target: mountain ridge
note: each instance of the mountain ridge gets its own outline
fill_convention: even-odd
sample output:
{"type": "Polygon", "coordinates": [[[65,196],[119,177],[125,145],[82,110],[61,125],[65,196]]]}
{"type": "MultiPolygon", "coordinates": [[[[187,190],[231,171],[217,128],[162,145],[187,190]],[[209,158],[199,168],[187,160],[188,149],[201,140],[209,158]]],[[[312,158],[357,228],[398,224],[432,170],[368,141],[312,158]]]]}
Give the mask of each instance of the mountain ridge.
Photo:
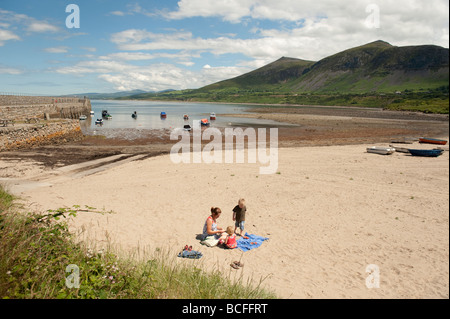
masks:
{"type": "Polygon", "coordinates": [[[364,45],[348,49],[329,56],[315,62],[295,58],[283,57],[263,67],[237,77],[208,85],[197,90],[201,92],[221,91],[232,88],[236,90],[246,89],[253,90],[263,90],[274,89],[281,92],[304,93],[334,93],[338,92],[359,93],[395,91],[401,89],[415,89],[422,86],[424,89],[433,88],[448,84],[449,64],[449,58],[448,49],[433,45],[407,46],[401,47],[393,46],[387,42],[379,40],[364,45]]]}

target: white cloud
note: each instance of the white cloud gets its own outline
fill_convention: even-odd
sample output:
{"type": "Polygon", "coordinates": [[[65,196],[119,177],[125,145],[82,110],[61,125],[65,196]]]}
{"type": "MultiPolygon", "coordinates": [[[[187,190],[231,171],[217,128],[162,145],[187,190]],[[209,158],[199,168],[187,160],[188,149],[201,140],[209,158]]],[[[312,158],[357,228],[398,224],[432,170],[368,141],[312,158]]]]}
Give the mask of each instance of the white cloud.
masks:
{"type": "MultiPolygon", "coordinates": [[[[108,56],[102,56],[95,60],[85,61],[80,62],[75,65],[52,69],[57,73],[75,76],[83,76],[89,74],[98,74],[98,78],[110,83],[113,85],[115,90],[130,90],[137,89],[158,91],[168,89],[179,89],[196,88],[233,77],[240,75],[251,70],[247,67],[240,66],[234,67],[215,67],[203,68],[197,71],[189,70],[177,66],[173,64],[163,63],[158,63],[144,66],[131,64],[120,60],[118,55],[112,55],[108,56]]],[[[178,64],[186,65],[190,66],[192,62],[185,62],[179,61],[178,64]]]]}
{"type": "Polygon", "coordinates": [[[114,11],[110,12],[110,14],[118,16],[125,16],[126,14],[125,12],[121,11],[114,11]]]}
{"type": "Polygon", "coordinates": [[[35,33],[40,33],[49,32],[53,33],[62,30],[58,27],[48,22],[43,20],[39,20],[24,14],[19,14],[11,11],[0,9],[0,20],[2,25],[6,25],[16,27],[18,26],[28,32],[35,33]]]}
{"type": "Polygon", "coordinates": [[[69,49],[69,47],[65,46],[61,46],[57,47],[52,47],[44,49],[45,52],[50,53],[57,53],[55,54],[63,53],[67,53],[69,49]]]}
{"type": "Polygon", "coordinates": [[[291,27],[268,29],[252,27],[253,38],[240,38],[225,36],[203,38],[195,36],[189,31],[174,31],[170,33],[156,33],[145,30],[131,29],[116,33],[111,36],[111,41],[117,45],[120,50],[132,51],[183,50],[190,52],[209,52],[215,55],[234,54],[242,54],[256,61],[267,63],[284,56],[316,61],[346,49],[381,39],[397,46],[429,44],[434,44],[448,47],[449,31],[448,20],[449,22],[448,3],[444,0],[398,0],[394,6],[390,0],[377,0],[380,12],[380,28],[368,28],[365,22],[372,12],[365,12],[369,1],[352,0],[341,2],[326,0],[322,1],[304,0],[280,0],[276,1],[262,0],[180,0],[176,11],[165,13],[168,19],[179,19],[193,17],[215,17],[219,16],[228,21],[237,22],[247,18],[291,21],[291,27]]]}
{"type": "Polygon", "coordinates": [[[52,25],[44,21],[34,21],[28,24],[27,31],[32,32],[42,33],[51,32],[57,32],[61,29],[59,27],[52,25]]]}
{"type": "Polygon", "coordinates": [[[121,52],[117,53],[114,53],[107,56],[103,56],[100,58],[105,59],[132,61],[146,60],[150,60],[155,58],[155,56],[151,54],[139,52],[121,52]]]}
{"type": "Polygon", "coordinates": [[[6,41],[15,40],[20,40],[20,37],[14,33],[8,30],[6,30],[0,29],[0,46],[3,46],[6,41]]]}
{"type": "Polygon", "coordinates": [[[234,22],[234,23],[238,22],[242,17],[251,15],[251,7],[255,0],[182,0],[178,2],[178,10],[173,12],[163,13],[168,19],[182,19],[192,17],[218,17],[222,16],[225,21],[234,22]]]}
{"type": "MultiPolygon", "coordinates": [[[[231,0],[179,0],[177,10],[163,14],[167,19],[180,19],[196,17],[221,17],[225,21],[236,23],[243,22],[249,18],[259,20],[288,21],[307,26],[302,30],[300,40],[307,39],[313,39],[322,43],[331,42],[335,52],[341,48],[369,42],[373,40],[381,39],[401,45],[408,45],[428,43],[448,47],[449,29],[449,2],[445,0],[398,0],[394,2],[390,0],[365,1],[357,0],[336,1],[332,0],[231,0]],[[366,7],[374,2],[380,10],[380,29],[368,29],[364,23],[370,13],[366,12],[366,7]]],[[[300,38],[291,38],[293,42],[300,38]]]]}
{"type": "Polygon", "coordinates": [[[82,47],[80,48],[89,52],[95,52],[98,50],[94,47],[82,47]]]}
{"type": "Polygon", "coordinates": [[[9,66],[4,66],[0,65],[0,74],[18,75],[23,73],[23,71],[19,69],[15,68],[7,67],[9,66]]]}

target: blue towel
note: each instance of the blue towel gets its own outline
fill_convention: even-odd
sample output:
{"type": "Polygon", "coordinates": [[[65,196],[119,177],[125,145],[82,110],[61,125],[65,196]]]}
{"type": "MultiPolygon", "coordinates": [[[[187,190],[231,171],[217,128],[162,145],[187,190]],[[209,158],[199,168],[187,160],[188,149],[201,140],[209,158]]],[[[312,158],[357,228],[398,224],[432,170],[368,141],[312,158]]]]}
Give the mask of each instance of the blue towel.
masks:
{"type": "Polygon", "coordinates": [[[262,245],[263,241],[270,239],[261,236],[245,233],[245,236],[250,237],[247,239],[241,238],[237,240],[237,248],[238,248],[245,252],[246,251],[256,248],[262,245]],[[250,244],[252,243],[257,243],[255,244],[250,244]]]}
{"type": "Polygon", "coordinates": [[[184,251],[178,254],[178,257],[186,258],[197,259],[201,258],[203,256],[201,252],[196,251],[192,250],[193,251],[184,250],[184,251]]]}

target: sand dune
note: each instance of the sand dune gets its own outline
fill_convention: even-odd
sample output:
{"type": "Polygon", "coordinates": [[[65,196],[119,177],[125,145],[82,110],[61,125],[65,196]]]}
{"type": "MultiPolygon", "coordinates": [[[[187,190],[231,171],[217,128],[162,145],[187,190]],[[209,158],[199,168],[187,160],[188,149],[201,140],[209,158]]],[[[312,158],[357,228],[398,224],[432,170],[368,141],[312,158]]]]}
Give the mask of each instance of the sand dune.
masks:
{"type": "Polygon", "coordinates": [[[206,269],[219,268],[226,274],[243,272],[245,278],[265,278],[262,285],[274,290],[280,298],[449,298],[449,152],[437,158],[420,158],[397,153],[390,156],[383,156],[365,153],[365,148],[372,145],[283,148],[279,150],[279,174],[259,175],[259,164],[173,164],[167,155],[126,163],[98,173],[69,180],[60,179],[52,185],[29,190],[22,194],[27,201],[42,210],[75,205],[87,205],[106,210],[113,210],[115,214],[80,213],[71,223],[71,229],[77,232],[84,229],[83,236],[98,247],[111,242],[128,251],[138,248],[151,251],[158,247],[173,249],[173,254],[187,243],[205,254],[201,260],[178,260],[187,263],[201,263],[206,269]],[[245,253],[202,246],[196,238],[201,231],[211,206],[219,206],[223,212],[217,223],[224,228],[232,223],[232,209],[240,197],[246,198],[248,212],[245,231],[271,238],[259,248],[245,253]],[[374,263],[380,268],[380,288],[366,288],[366,266],[374,263]],[[241,258],[245,265],[242,270],[231,270],[229,262],[241,258]]]}

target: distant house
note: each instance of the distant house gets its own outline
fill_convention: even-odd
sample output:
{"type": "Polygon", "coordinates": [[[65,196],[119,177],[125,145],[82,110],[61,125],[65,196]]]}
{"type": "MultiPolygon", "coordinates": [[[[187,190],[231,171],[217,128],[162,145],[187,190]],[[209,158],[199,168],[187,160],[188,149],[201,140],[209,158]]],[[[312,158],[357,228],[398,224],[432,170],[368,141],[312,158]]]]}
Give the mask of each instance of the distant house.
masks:
{"type": "Polygon", "coordinates": [[[397,91],[394,93],[399,95],[403,93],[400,91],[397,91]]]}

